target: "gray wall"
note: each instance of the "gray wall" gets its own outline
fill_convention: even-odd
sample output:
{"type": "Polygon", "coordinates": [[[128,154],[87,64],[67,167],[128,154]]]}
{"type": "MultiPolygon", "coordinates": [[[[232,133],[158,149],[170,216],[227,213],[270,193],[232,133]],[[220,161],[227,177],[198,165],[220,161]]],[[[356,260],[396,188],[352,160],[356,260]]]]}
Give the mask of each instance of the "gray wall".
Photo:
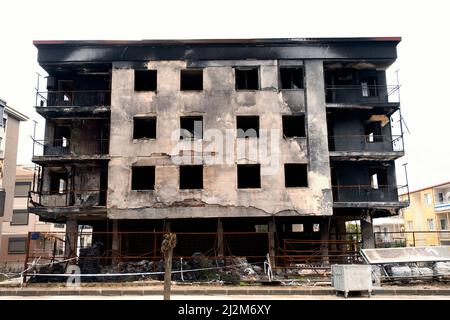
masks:
{"type": "MultiPolygon", "coordinates": [[[[306,90],[292,91],[278,91],[278,61],[274,60],[242,61],[203,61],[204,90],[199,92],[179,92],[180,70],[186,68],[186,61],[150,61],[147,67],[158,71],[158,92],[134,92],[134,71],[122,63],[113,65],[112,86],[110,156],[108,179],[108,214],[110,218],[161,218],[239,216],[298,215],[332,215],[324,92],[323,65],[321,60],[305,62],[306,90]],[[280,129],[277,139],[281,152],[274,154],[279,169],[274,175],[261,175],[261,189],[239,190],[236,184],[236,164],[261,162],[262,168],[267,165],[264,161],[247,157],[236,159],[230,164],[209,164],[204,166],[204,190],[178,190],[178,166],[171,161],[172,150],[178,141],[171,141],[171,132],[179,127],[179,118],[183,115],[202,115],[204,120],[204,131],[213,128],[221,131],[230,130],[235,138],[236,115],[260,115],[260,129],[280,129]],[[309,139],[282,139],[282,115],[305,111],[309,139]],[[236,91],[233,66],[251,65],[260,67],[260,91],[236,91]],[[130,187],[132,165],[156,165],[156,183],[154,191],[132,191],[130,187]],[[283,163],[308,163],[309,188],[285,188],[283,163]],[[133,116],[146,115],[157,116],[157,140],[132,140],[133,116]]],[[[253,151],[258,140],[249,138],[246,147],[253,151]]],[[[194,153],[191,158],[194,162],[202,163],[202,153],[194,153]]],[[[232,139],[230,147],[234,150],[238,148],[236,140],[232,139]]],[[[185,142],[185,150],[190,149],[191,142],[185,142]]],[[[210,142],[203,142],[203,146],[208,146],[210,142]]]]}

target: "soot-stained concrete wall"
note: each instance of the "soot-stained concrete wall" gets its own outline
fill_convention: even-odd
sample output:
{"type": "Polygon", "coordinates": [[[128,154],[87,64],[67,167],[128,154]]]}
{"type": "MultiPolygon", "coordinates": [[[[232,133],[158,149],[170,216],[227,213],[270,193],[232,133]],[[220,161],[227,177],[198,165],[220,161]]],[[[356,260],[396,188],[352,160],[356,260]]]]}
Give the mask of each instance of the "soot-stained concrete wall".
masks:
{"type": "Polygon", "coordinates": [[[111,103],[110,157],[108,177],[108,217],[115,219],[153,219],[199,217],[225,217],[307,215],[332,215],[332,204],[326,119],[323,68],[323,61],[297,61],[299,66],[304,65],[306,90],[278,90],[278,60],[239,60],[235,61],[203,61],[196,63],[181,61],[153,61],[146,64],[146,68],[157,70],[157,92],[134,92],[134,70],[131,63],[113,63],[111,103]],[[269,157],[260,157],[252,155],[263,142],[263,138],[236,139],[236,119],[237,115],[259,115],[260,130],[277,130],[271,145],[280,147],[268,151],[269,157]],[[179,165],[173,162],[180,153],[184,155],[183,164],[204,164],[203,190],[179,190],[179,165]],[[204,141],[179,141],[175,132],[180,127],[180,116],[203,116],[204,141]],[[246,164],[261,163],[261,189],[237,189],[236,164],[246,164]],[[260,90],[235,91],[234,66],[254,66],[259,68],[260,90]],[[155,189],[150,191],[131,191],[131,167],[144,165],[155,166],[155,189]],[[284,163],[308,163],[308,188],[284,188],[284,163]],[[282,134],[282,115],[305,112],[307,138],[285,139],[282,134]],[[156,139],[145,139],[133,140],[133,120],[134,116],[155,116],[157,120],[156,139]],[[203,67],[203,91],[180,91],[180,70],[189,67],[203,67]],[[212,145],[208,136],[209,130],[216,130],[224,136],[227,131],[231,139],[212,145]],[[234,156],[242,148],[248,151],[246,155],[234,156]],[[216,163],[205,157],[214,155],[216,163]],[[195,143],[200,150],[190,150],[195,143]]]}

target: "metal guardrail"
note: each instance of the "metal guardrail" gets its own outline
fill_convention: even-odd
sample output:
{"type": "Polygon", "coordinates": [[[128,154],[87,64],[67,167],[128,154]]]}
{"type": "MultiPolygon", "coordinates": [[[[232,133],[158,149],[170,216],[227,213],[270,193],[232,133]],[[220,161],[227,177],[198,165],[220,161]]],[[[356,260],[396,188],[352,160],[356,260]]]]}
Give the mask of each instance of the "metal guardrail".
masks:
{"type": "Polygon", "coordinates": [[[329,143],[330,151],[362,151],[385,152],[403,152],[404,148],[403,135],[337,135],[335,136],[329,136],[329,143]]]}
{"type": "Polygon", "coordinates": [[[29,191],[29,205],[32,207],[74,207],[78,206],[83,207],[106,206],[106,200],[107,190],[98,190],[94,189],[90,190],[65,190],[43,191],[29,191]]]}
{"type": "Polygon", "coordinates": [[[376,248],[399,247],[408,247],[429,246],[433,246],[442,245],[441,241],[450,241],[450,230],[437,230],[433,231],[419,231],[387,232],[374,232],[375,244],[376,248]]]}
{"type": "Polygon", "coordinates": [[[370,85],[360,84],[358,85],[326,85],[325,92],[326,90],[326,103],[379,103],[400,102],[399,91],[400,85],[370,85]]]}
{"type": "Polygon", "coordinates": [[[64,107],[71,106],[110,106],[111,102],[111,90],[84,90],[82,91],[43,91],[37,92],[37,107],[64,106],[64,107]]]}
{"type": "Polygon", "coordinates": [[[333,201],[338,202],[404,202],[408,204],[409,200],[405,201],[400,201],[398,195],[402,193],[402,190],[407,190],[407,185],[398,186],[396,185],[380,185],[376,186],[368,185],[341,185],[337,186],[332,186],[333,196],[333,201]]]}
{"type": "Polygon", "coordinates": [[[98,139],[88,140],[81,142],[76,141],[68,139],[56,139],[51,142],[44,140],[34,140],[33,156],[53,156],[76,155],[95,155],[108,154],[109,150],[109,139],[98,139]]]}

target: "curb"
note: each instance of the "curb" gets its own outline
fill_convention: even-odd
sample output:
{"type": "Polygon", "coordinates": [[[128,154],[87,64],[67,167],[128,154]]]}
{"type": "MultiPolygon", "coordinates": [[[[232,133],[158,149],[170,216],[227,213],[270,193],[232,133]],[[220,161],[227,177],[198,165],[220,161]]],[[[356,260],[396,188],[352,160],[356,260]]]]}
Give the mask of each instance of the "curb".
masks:
{"type": "MultiPolygon", "coordinates": [[[[15,289],[5,290],[0,289],[0,296],[22,296],[26,297],[31,296],[85,296],[89,295],[98,296],[114,296],[135,295],[139,296],[150,295],[163,295],[163,290],[157,289],[150,290],[146,289],[68,289],[15,289]]],[[[305,295],[309,296],[324,295],[336,295],[335,289],[293,289],[289,288],[283,289],[215,289],[174,289],[170,292],[174,295],[305,295]]],[[[439,295],[450,296],[450,289],[413,289],[409,288],[401,289],[374,289],[372,292],[373,295],[385,295],[389,296],[404,295],[419,295],[428,296],[439,295]]]]}

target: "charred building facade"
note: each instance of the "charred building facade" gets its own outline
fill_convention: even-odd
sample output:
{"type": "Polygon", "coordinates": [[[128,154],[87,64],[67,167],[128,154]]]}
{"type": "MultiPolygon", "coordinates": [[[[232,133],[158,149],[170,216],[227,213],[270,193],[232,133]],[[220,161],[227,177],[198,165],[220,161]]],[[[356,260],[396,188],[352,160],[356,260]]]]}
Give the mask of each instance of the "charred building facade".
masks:
{"type": "Polygon", "coordinates": [[[216,255],[276,256],[284,254],[285,241],[296,240],[320,244],[324,257],[333,252],[330,243],[346,236],[345,221],[360,220],[364,247],[373,247],[372,218],[393,215],[407,203],[399,201],[394,160],[403,155],[402,131],[395,133],[392,117],[399,113],[399,101],[393,98],[398,87],[386,84],[386,69],[395,61],[398,38],[336,38],[332,39],[296,39],[125,41],[35,41],[39,64],[48,72],[47,91],[38,93],[36,111],[46,119],[45,138],[35,141],[33,160],[39,167],[35,189],[31,194],[29,211],[39,215],[42,220],[67,224],[67,237],[73,237],[80,225],[91,225],[97,238],[103,240],[107,252],[129,256],[147,251],[139,248],[152,241],[144,236],[122,238],[120,234],[171,231],[180,234],[198,234],[179,241],[177,254],[186,255],[212,248],[216,255]]]}

